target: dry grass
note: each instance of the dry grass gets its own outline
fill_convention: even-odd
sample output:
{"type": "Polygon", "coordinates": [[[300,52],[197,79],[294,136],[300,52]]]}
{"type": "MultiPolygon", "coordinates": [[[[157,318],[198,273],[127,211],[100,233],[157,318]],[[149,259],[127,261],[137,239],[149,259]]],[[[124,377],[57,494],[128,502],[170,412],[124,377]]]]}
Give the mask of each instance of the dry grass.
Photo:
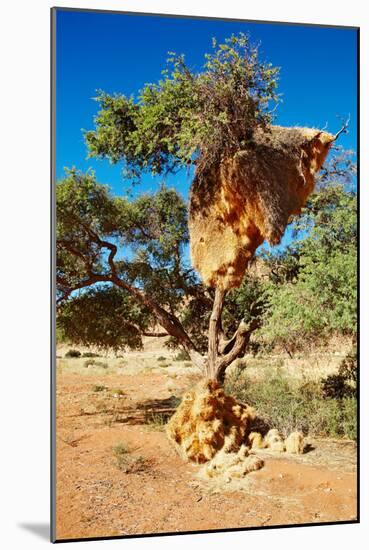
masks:
{"type": "Polygon", "coordinates": [[[119,443],[113,447],[112,451],[117,461],[117,465],[120,470],[125,473],[138,473],[146,471],[149,467],[148,461],[141,455],[137,456],[131,454],[131,448],[124,443],[119,443]]]}

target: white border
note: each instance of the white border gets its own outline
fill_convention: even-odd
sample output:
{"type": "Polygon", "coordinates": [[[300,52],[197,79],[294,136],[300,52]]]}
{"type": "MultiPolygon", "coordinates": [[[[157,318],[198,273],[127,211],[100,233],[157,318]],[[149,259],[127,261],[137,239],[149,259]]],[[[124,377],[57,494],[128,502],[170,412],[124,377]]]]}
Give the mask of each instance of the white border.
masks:
{"type": "MultiPolygon", "coordinates": [[[[0,137],[2,146],[1,239],[2,340],[1,361],[2,450],[0,455],[3,463],[1,467],[2,541],[5,548],[37,548],[48,541],[23,528],[20,524],[47,524],[49,519],[49,220],[49,9],[54,4],[47,0],[19,1],[2,4],[0,25],[1,79],[1,124],[0,137]]],[[[367,460],[368,456],[368,405],[367,401],[369,341],[366,337],[369,302],[368,285],[363,283],[369,280],[367,255],[368,227],[365,205],[369,205],[368,188],[368,161],[363,152],[368,150],[368,131],[363,122],[369,120],[367,103],[368,91],[363,84],[369,81],[367,55],[368,49],[368,20],[364,12],[364,2],[353,0],[349,2],[311,0],[306,3],[287,0],[255,2],[229,0],[221,2],[206,0],[135,0],[128,1],[98,0],[69,0],[58,5],[71,7],[198,15],[247,19],[361,26],[362,86],[361,95],[362,133],[361,214],[362,350],[362,439],[362,523],[358,525],[329,526],[172,537],[89,542],[89,548],[118,544],[128,548],[184,548],[190,545],[198,549],[208,544],[219,546],[225,544],[255,546],[259,548],[307,548],[334,545],[335,549],[362,548],[364,539],[369,540],[369,521],[367,460]]],[[[322,57],[313,63],[329,63],[329,52],[322,51],[322,57]]]]}

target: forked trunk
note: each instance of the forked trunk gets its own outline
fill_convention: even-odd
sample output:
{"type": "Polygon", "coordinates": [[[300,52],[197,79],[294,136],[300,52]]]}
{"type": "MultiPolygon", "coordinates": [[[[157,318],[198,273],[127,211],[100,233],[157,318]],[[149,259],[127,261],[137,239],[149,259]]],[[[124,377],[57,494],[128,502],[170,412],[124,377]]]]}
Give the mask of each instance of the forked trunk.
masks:
{"type": "Polygon", "coordinates": [[[244,443],[248,434],[251,422],[254,418],[253,408],[238,402],[230,396],[226,395],[222,387],[224,380],[226,369],[238,356],[244,352],[252,333],[257,327],[257,323],[253,322],[247,324],[242,321],[231,339],[225,342],[221,320],[226,293],[224,289],[216,288],[212,312],[209,323],[208,348],[208,355],[202,366],[204,378],[199,384],[185,394],[179,407],[168,423],[166,430],[168,436],[175,446],[177,450],[184,458],[201,463],[210,461],[218,451],[222,450],[226,453],[237,452],[244,443]]]}

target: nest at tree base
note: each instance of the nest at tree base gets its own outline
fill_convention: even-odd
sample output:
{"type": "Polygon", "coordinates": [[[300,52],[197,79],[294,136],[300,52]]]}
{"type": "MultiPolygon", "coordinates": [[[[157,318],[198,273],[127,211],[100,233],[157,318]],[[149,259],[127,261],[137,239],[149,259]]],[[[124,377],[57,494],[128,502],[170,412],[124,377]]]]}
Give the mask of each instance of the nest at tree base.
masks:
{"type": "Polygon", "coordinates": [[[304,438],[300,432],[292,432],[285,441],[276,429],[271,429],[264,438],[260,433],[252,431],[252,424],[256,417],[254,409],[248,405],[238,402],[233,398],[226,395],[219,383],[213,380],[203,380],[190,390],[184,394],[181,404],[166,426],[167,435],[182,458],[201,464],[207,463],[203,472],[206,477],[223,476],[242,477],[251,472],[260,469],[264,464],[263,460],[253,453],[266,449],[273,452],[295,454],[302,454],[304,450],[304,438]]]}
{"type": "Polygon", "coordinates": [[[169,438],[174,444],[179,454],[184,458],[199,463],[204,463],[212,459],[216,453],[222,449],[228,452],[237,452],[245,439],[251,422],[255,417],[254,411],[251,407],[238,403],[231,397],[226,395],[224,391],[215,380],[203,380],[191,390],[184,394],[182,401],[176,412],[172,417],[167,425],[166,431],[169,438]]]}
{"type": "Polygon", "coordinates": [[[265,240],[273,245],[279,242],[291,217],[300,213],[315,185],[315,175],[322,167],[331,145],[337,137],[326,132],[307,128],[287,128],[271,125],[268,129],[256,129],[247,147],[238,151],[232,158],[224,159],[220,164],[196,176],[191,188],[189,225],[192,263],[201,275],[205,285],[226,290],[240,285],[248,265],[256,250],[265,240]]]}

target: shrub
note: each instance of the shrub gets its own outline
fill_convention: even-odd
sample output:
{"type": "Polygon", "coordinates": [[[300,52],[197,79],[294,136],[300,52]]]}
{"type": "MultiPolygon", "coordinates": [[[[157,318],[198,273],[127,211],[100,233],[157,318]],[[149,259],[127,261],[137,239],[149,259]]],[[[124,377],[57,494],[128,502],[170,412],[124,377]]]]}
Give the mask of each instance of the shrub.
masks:
{"type": "Polygon", "coordinates": [[[93,366],[102,368],[107,369],[109,366],[107,362],[93,360],[88,360],[84,362],[84,367],[86,367],[93,366]]]}
{"type": "Polygon", "coordinates": [[[81,352],[75,349],[69,349],[65,355],[66,358],[79,358],[81,356],[81,352]]]}
{"type": "Polygon", "coordinates": [[[343,406],[343,414],[342,425],[345,435],[349,438],[353,440],[357,440],[357,398],[351,397],[343,400],[342,404],[343,406]]]}
{"type": "Polygon", "coordinates": [[[357,353],[355,347],[345,358],[341,363],[337,374],[330,375],[321,380],[324,397],[338,399],[356,397],[357,369],[357,353]]]}
{"type": "Polygon", "coordinates": [[[162,413],[146,412],[145,410],[145,422],[150,428],[151,429],[157,431],[163,431],[166,424],[169,419],[172,415],[173,414],[167,413],[162,413]]]}
{"type": "Polygon", "coordinates": [[[258,416],[256,428],[263,432],[271,428],[276,428],[285,436],[295,430],[301,431],[305,434],[326,437],[345,437],[356,440],[356,397],[345,397],[341,399],[327,398],[324,394],[320,383],[311,381],[302,383],[295,382],[279,371],[274,374],[266,373],[263,379],[253,380],[245,373],[234,371],[226,380],[226,391],[240,401],[246,402],[256,408],[258,416]]]}
{"type": "Polygon", "coordinates": [[[100,355],[92,352],[84,352],[82,355],[82,357],[87,358],[93,358],[100,357],[100,355]]]}
{"type": "Polygon", "coordinates": [[[188,361],[190,358],[188,354],[185,350],[180,350],[174,358],[174,361],[188,361]]]}
{"type": "Polygon", "coordinates": [[[103,385],[97,385],[93,386],[93,391],[96,392],[102,392],[106,390],[107,388],[103,385]]]}
{"type": "Polygon", "coordinates": [[[111,391],[113,395],[114,396],[119,397],[123,397],[125,394],[123,390],[119,388],[115,388],[111,390],[111,391]]]}
{"type": "Polygon", "coordinates": [[[148,464],[144,457],[140,456],[134,456],[130,454],[131,452],[130,448],[124,443],[120,443],[113,447],[113,453],[117,460],[117,464],[119,469],[126,473],[138,473],[143,471],[147,468],[148,464]]]}
{"type": "Polygon", "coordinates": [[[167,360],[167,358],[163,356],[159,356],[157,359],[158,362],[162,362],[167,360]]]}
{"type": "Polygon", "coordinates": [[[122,442],[121,442],[112,448],[114,456],[119,456],[127,453],[130,452],[129,449],[128,445],[122,442]]]}

